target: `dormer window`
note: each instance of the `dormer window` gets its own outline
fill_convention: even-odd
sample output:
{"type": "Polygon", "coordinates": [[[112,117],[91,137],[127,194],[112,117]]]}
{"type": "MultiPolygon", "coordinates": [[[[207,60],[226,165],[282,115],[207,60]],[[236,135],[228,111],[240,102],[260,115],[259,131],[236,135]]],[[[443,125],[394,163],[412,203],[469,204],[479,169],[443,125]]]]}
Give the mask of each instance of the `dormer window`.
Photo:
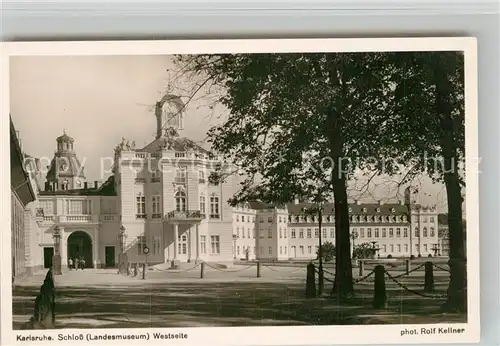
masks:
{"type": "Polygon", "coordinates": [[[395,208],[391,208],[391,212],[395,213],[393,212],[395,212],[395,208]]]}
{"type": "Polygon", "coordinates": [[[363,208],[362,210],[364,214],[365,213],[367,212],[367,208],[363,208]]]}
{"type": "Polygon", "coordinates": [[[380,212],[380,208],[378,208],[377,207],[376,212],[380,212]]]}
{"type": "Polygon", "coordinates": [[[350,212],[352,212],[352,208],[350,206],[348,210],[350,212]]]}

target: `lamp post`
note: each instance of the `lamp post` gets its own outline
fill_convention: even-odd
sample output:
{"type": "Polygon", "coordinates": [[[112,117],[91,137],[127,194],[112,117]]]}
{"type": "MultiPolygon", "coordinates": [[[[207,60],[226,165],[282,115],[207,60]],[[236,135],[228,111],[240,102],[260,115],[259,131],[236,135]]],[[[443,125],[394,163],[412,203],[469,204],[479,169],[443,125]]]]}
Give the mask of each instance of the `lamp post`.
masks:
{"type": "Polygon", "coordinates": [[[60,228],[56,225],[54,228],[53,232],[54,244],[54,254],[52,258],[52,264],[53,274],[56,275],[62,275],[61,266],[60,245],[60,241],[61,237],[60,228]]]}
{"type": "Polygon", "coordinates": [[[324,287],[324,275],[323,266],[322,231],[322,210],[323,206],[322,203],[317,203],[314,207],[310,208],[303,208],[303,211],[305,214],[316,215],[318,216],[319,244],[318,253],[319,260],[318,271],[318,295],[322,294],[324,287]]]}
{"type": "Polygon", "coordinates": [[[352,259],[355,260],[355,265],[357,266],[358,261],[357,258],[354,258],[355,242],[359,235],[357,231],[353,231],[351,234],[352,244],[352,250],[353,248],[352,255],[352,259]]]}
{"type": "Polygon", "coordinates": [[[119,274],[126,274],[127,272],[127,257],[125,253],[125,240],[127,235],[126,234],[126,228],[122,225],[121,224],[119,235],[118,235],[120,242],[120,246],[119,267],[119,274]]]}

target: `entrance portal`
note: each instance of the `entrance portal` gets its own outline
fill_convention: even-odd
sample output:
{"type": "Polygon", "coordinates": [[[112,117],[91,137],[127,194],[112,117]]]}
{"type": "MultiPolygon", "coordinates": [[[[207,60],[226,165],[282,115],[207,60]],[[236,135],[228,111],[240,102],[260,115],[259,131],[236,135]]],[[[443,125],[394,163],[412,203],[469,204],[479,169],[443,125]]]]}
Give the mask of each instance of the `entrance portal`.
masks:
{"type": "Polygon", "coordinates": [[[68,238],[67,245],[67,252],[68,260],[72,259],[74,264],[76,258],[81,257],[85,260],[85,268],[93,268],[92,244],[92,240],[89,234],[85,232],[81,231],[76,231],[71,234],[68,238]]]}

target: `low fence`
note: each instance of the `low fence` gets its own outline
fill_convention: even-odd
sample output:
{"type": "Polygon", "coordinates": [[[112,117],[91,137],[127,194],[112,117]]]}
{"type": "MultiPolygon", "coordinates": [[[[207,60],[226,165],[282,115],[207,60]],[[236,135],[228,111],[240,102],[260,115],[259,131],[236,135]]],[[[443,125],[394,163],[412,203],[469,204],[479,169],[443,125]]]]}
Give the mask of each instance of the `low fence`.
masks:
{"type": "MultiPolygon", "coordinates": [[[[429,261],[419,265],[411,270],[411,261],[408,260],[405,264],[405,269],[404,273],[397,275],[391,274],[383,264],[376,265],[374,269],[365,274],[362,262],[359,267],[359,278],[353,281],[354,284],[367,283],[373,283],[374,287],[374,293],[373,304],[375,308],[380,308],[386,305],[387,301],[386,284],[386,278],[408,293],[431,299],[442,299],[446,297],[446,294],[435,294],[434,275],[434,268],[449,273],[450,270],[429,261]],[[423,291],[421,292],[410,288],[405,284],[397,279],[410,276],[410,274],[419,271],[424,271],[423,291]],[[367,280],[373,276],[374,280],[367,280]]],[[[323,280],[333,284],[335,283],[335,274],[326,270],[319,270],[312,262],[307,267],[306,284],[306,297],[315,297],[322,294],[323,280]],[[318,277],[318,290],[316,290],[316,274],[318,277]],[[330,277],[326,276],[325,274],[332,276],[330,277]]],[[[393,269],[396,267],[392,266],[389,268],[393,269]]]]}

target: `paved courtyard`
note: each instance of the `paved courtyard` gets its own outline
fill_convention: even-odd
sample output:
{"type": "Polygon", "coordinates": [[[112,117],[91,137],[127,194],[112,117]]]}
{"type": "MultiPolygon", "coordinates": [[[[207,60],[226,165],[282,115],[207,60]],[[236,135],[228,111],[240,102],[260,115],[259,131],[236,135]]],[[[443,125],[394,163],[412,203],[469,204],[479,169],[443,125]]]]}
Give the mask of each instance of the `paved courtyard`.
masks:
{"type": "MultiPolygon", "coordinates": [[[[160,269],[150,269],[145,280],[140,273],[137,277],[116,274],[116,270],[103,270],[67,271],[56,277],[56,319],[58,328],[129,328],[162,327],[229,326],[339,324],[440,323],[465,321],[465,315],[441,314],[438,310],[444,299],[439,296],[444,294],[448,283],[448,273],[436,271],[436,293],[432,298],[423,297],[403,289],[393,282],[387,280],[389,303],[388,308],[382,311],[372,309],[373,276],[355,285],[356,294],[350,302],[338,305],[335,300],[327,296],[308,300],[304,297],[306,271],[304,267],[262,266],[260,279],[256,277],[256,267],[238,266],[227,269],[206,268],[204,278],[200,278],[200,266],[174,271],[160,269]]],[[[13,327],[18,330],[31,317],[35,298],[46,272],[42,271],[22,282],[17,284],[13,292],[13,327]]],[[[404,276],[397,280],[412,291],[421,292],[423,285],[423,271],[415,271],[410,277],[404,276]]],[[[325,291],[329,292],[332,286],[326,273],[325,291]]],[[[394,275],[402,274],[395,268],[394,275]]]]}

